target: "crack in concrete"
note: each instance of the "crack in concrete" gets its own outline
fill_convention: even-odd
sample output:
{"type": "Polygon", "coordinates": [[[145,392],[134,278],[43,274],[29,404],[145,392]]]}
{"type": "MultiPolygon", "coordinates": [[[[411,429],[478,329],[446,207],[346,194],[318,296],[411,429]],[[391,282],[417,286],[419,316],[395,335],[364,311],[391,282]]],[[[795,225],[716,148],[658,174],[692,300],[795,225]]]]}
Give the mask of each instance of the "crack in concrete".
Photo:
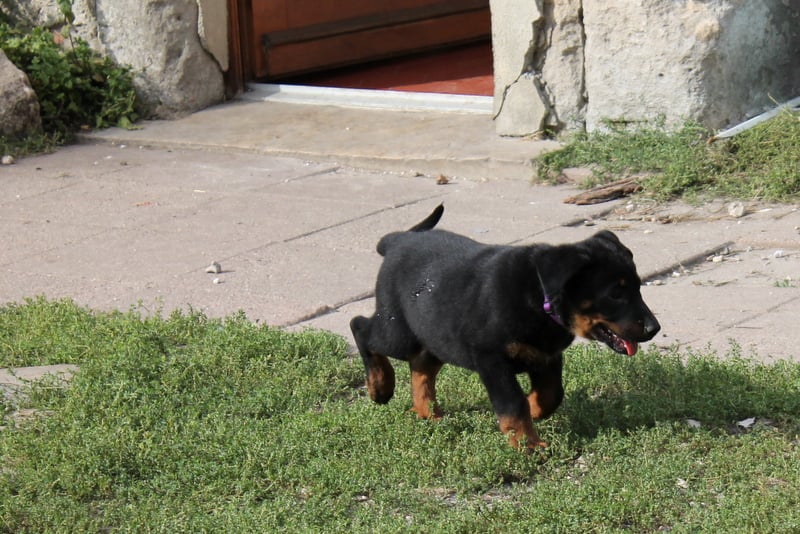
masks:
{"type": "MultiPolygon", "coordinates": [[[[584,113],[589,103],[589,96],[587,92],[586,75],[586,31],[584,17],[583,2],[581,1],[578,11],[578,20],[581,36],[581,45],[582,49],[581,56],[581,82],[580,93],[583,100],[582,105],[584,113]]],[[[585,119],[583,122],[583,129],[585,129],[585,119]]]]}
{"type": "MultiPolygon", "coordinates": [[[[563,130],[567,125],[558,112],[558,96],[549,86],[544,73],[549,53],[553,53],[553,35],[561,22],[556,19],[554,0],[537,0],[536,4],[540,15],[531,25],[531,38],[525,53],[521,70],[514,80],[506,85],[499,97],[493,120],[497,119],[503,111],[511,88],[525,79],[530,79],[545,110],[538,128],[540,130],[550,127],[557,131],[563,130]]],[[[586,37],[582,2],[579,2],[575,19],[580,29],[580,43],[572,49],[575,54],[580,47],[580,85],[578,89],[580,97],[580,107],[585,110],[589,100],[586,90],[586,64],[585,53],[586,37]]]]}
{"type": "MultiPolygon", "coordinates": [[[[510,89],[524,78],[536,72],[536,65],[543,63],[543,56],[547,53],[542,51],[541,34],[540,28],[543,24],[543,17],[540,17],[532,22],[531,27],[531,36],[526,53],[524,54],[523,61],[520,71],[516,78],[505,86],[499,100],[496,113],[492,116],[495,121],[503,111],[510,89]]],[[[540,13],[542,12],[541,0],[536,2],[540,13]]]]}

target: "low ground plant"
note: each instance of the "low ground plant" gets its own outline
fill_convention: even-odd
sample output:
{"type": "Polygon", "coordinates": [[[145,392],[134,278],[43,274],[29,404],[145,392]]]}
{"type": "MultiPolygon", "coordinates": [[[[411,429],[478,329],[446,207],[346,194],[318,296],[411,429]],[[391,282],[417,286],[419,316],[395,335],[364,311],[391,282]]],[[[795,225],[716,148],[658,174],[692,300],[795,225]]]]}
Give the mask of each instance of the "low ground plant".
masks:
{"type": "Polygon", "coordinates": [[[499,432],[483,388],[475,375],[449,366],[440,374],[439,395],[447,415],[440,423],[419,420],[409,411],[408,370],[397,364],[399,391],[387,406],[374,405],[364,393],[362,364],[350,355],[345,340],[326,332],[291,333],[251,322],[241,314],[218,320],[193,311],[161,314],[91,312],[68,301],[33,300],[0,308],[0,366],[71,362],[81,366],[69,385],[51,381],[30,386],[23,396],[5,397],[0,442],[0,527],[1,531],[322,532],[578,532],[661,531],[788,532],[800,529],[797,505],[800,500],[800,365],[784,362],[763,365],[733,353],[724,358],[681,351],[645,351],[630,359],[594,345],[580,343],[567,351],[565,375],[566,399],[555,416],[537,427],[551,446],[540,454],[526,455],[510,448],[499,432]],[[23,418],[16,414],[22,407],[36,412],[23,418]]]}
{"type": "Polygon", "coordinates": [[[668,131],[660,124],[624,125],[609,123],[605,130],[590,134],[582,133],[568,139],[564,148],[537,157],[537,180],[555,181],[562,170],[567,167],[588,166],[593,170],[592,178],[582,185],[587,187],[609,182],[641,172],[644,193],[658,199],[720,197],[786,202],[794,202],[800,199],[800,114],[786,110],[775,118],[731,138],[710,143],[711,132],[696,123],[688,123],[676,131],[668,131]]]}

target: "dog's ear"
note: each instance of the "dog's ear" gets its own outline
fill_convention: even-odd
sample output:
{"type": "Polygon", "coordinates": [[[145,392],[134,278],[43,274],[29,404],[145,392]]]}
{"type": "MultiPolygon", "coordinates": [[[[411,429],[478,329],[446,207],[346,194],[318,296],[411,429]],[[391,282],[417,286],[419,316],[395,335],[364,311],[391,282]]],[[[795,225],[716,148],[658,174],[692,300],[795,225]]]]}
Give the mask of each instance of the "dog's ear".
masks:
{"type": "Polygon", "coordinates": [[[596,240],[603,243],[603,245],[615,252],[620,252],[632,260],[633,256],[632,252],[624,245],[614,233],[608,230],[603,230],[593,235],[591,240],[596,240]]]}
{"type": "Polygon", "coordinates": [[[555,297],[561,293],[568,282],[572,278],[583,268],[590,263],[591,255],[587,247],[582,244],[571,245],[547,246],[539,247],[534,260],[543,292],[549,297],[555,297]]]}
{"type": "Polygon", "coordinates": [[[617,236],[613,232],[609,230],[601,230],[593,235],[592,237],[598,239],[603,239],[615,244],[621,244],[621,242],[617,236]]]}

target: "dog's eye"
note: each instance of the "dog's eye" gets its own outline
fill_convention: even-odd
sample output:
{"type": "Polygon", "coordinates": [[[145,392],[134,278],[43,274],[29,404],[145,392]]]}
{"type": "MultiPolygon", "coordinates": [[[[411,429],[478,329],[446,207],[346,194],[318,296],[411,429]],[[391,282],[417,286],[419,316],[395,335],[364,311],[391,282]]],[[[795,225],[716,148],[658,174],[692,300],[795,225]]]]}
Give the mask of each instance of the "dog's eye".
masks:
{"type": "Polygon", "coordinates": [[[625,294],[624,289],[621,284],[614,284],[610,289],[608,295],[611,299],[616,300],[621,300],[625,298],[625,294]]]}

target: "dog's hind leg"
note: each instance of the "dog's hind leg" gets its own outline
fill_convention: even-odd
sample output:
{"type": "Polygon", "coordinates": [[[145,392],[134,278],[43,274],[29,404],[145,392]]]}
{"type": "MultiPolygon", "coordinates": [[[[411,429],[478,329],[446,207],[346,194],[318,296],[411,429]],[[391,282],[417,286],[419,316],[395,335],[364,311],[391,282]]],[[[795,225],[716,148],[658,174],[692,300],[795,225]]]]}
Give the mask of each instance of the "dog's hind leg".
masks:
{"type": "Polygon", "coordinates": [[[444,364],[437,358],[424,350],[409,359],[411,374],[411,384],[413,405],[412,409],[419,417],[427,419],[438,419],[442,418],[442,413],[436,403],[436,395],[435,386],[436,376],[444,364]]]}
{"type": "Polygon", "coordinates": [[[562,369],[563,363],[562,356],[552,359],[546,366],[540,365],[529,372],[531,390],[527,398],[529,404],[531,417],[536,420],[548,417],[556,410],[563,400],[564,392],[562,381],[562,369]]]}
{"type": "Polygon", "coordinates": [[[365,367],[366,377],[366,385],[370,398],[375,402],[381,404],[388,403],[393,395],[395,387],[395,375],[393,367],[385,355],[372,351],[369,346],[370,319],[358,315],[351,320],[350,325],[355,341],[365,367]]]}

